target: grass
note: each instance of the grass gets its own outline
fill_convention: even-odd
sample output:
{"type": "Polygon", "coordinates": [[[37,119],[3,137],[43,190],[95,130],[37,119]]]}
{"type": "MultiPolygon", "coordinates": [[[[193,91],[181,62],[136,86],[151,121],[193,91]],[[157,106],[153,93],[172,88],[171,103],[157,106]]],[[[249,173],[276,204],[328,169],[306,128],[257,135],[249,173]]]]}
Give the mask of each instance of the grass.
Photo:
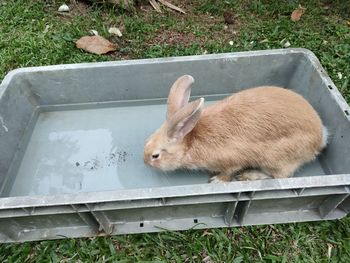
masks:
{"type": "Polygon", "coordinates": [[[341,262],[348,263],[350,256],[350,221],[348,217],[339,221],[317,223],[305,223],[247,227],[226,229],[196,230],[181,232],[167,232],[155,234],[130,235],[84,239],[69,239],[57,241],[45,241],[20,244],[0,245],[0,262],[7,262],[148,262],[201,262],[206,259],[210,262],[322,262],[341,262]]]}
{"type": "MultiPolygon", "coordinates": [[[[55,11],[63,1],[53,0],[1,0],[0,5],[0,80],[9,71],[19,67],[140,58],[187,55],[278,48],[282,48],[285,41],[289,41],[292,47],[303,47],[312,50],[317,56],[345,98],[350,102],[350,27],[346,24],[350,19],[350,3],[341,0],[329,1],[314,0],[302,1],[307,10],[301,20],[295,23],[290,20],[290,13],[299,5],[297,1],[250,0],[236,1],[195,0],[171,1],[188,10],[187,15],[182,15],[166,10],[160,15],[147,6],[131,11],[126,11],[107,5],[72,4],[72,12],[67,15],[60,15],[55,11]],[[92,55],[75,48],[74,41],[86,34],[93,28],[103,36],[117,43],[120,47],[117,52],[103,56],[92,55]],[[225,27],[223,16],[224,10],[229,10],[238,15],[235,24],[225,27]],[[109,26],[119,26],[123,33],[123,38],[113,38],[108,33],[109,26]]],[[[341,220],[326,222],[302,223],[222,229],[183,231],[185,232],[117,236],[104,238],[72,239],[0,245],[0,262],[148,262],[306,262],[350,262],[350,217],[341,220]]]]}

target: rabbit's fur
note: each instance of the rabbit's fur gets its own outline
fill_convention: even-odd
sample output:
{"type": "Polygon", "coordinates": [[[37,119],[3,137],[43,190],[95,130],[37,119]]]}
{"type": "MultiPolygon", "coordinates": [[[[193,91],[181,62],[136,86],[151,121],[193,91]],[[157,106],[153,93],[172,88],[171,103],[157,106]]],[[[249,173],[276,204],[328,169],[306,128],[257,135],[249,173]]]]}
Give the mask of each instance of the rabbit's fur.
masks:
{"type": "Polygon", "coordinates": [[[301,165],[314,159],[326,145],[327,133],[318,115],[311,105],[301,96],[287,89],[271,86],[265,86],[244,90],[204,108],[203,107],[204,102],[203,98],[188,103],[189,99],[191,86],[194,81],[193,77],[185,75],[176,80],[171,89],[168,100],[167,120],[146,142],[144,152],[144,160],[148,165],[163,170],[174,170],[179,168],[196,169],[203,169],[219,174],[210,180],[214,182],[231,181],[234,174],[240,180],[253,180],[269,178],[284,178],[292,176],[301,165]]]}

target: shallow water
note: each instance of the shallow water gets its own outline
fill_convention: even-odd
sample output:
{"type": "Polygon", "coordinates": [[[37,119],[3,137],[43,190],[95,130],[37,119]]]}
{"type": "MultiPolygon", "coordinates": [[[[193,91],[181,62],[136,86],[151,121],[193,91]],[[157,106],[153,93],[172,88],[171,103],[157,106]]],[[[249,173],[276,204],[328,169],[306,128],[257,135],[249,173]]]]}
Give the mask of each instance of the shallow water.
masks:
{"type": "Polygon", "coordinates": [[[114,190],[118,189],[151,187],[203,183],[207,182],[208,178],[207,174],[191,173],[182,171],[175,174],[159,172],[144,165],[143,158],[143,150],[144,140],[157,128],[161,125],[165,115],[165,105],[149,105],[143,106],[104,108],[97,109],[44,112],[40,114],[11,190],[10,196],[27,195],[45,195],[50,194],[114,190]]]}
{"type": "MultiPolygon", "coordinates": [[[[144,105],[140,102],[140,107],[134,104],[108,108],[65,110],[46,112],[42,112],[38,118],[18,171],[10,188],[9,196],[38,195],[51,195],[55,194],[97,191],[106,191],[122,189],[143,188],[192,184],[208,183],[208,174],[204,172],[180,171],[169,173],[157,171],[145,165],[143,161],[143,148],[145,139],[161,125],[165,118],[166,107],[162,104],[152,105],[144,105]]],[[[296,176],[326,174],[317,160],[307,165],[297,172],[296,176]]]]}

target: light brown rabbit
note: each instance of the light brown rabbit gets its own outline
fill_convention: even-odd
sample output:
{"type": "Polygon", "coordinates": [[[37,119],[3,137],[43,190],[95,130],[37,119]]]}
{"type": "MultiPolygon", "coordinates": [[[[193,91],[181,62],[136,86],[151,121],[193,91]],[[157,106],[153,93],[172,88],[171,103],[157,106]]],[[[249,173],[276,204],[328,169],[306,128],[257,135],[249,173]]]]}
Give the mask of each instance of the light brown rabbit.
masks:
{"type": "Polygon", "coordinates": [[[146,142],[144,152],[144,160],[147,165],[163,170],[174,170],[179,168],[196,169],[203,169],[219,174],[211,178],[211,182],[231,181],[234,175],[239,180],[253,180],[271,178],[284,178],[292,176],[301,165],[314,159],[326,145],[327,139],[327,131],[323,126],[319,116],[309,103],[301,96],[287,89],[271,86],[265,86],[244,90],[211,105],[203,109],[204,97],[189,103],[190,91],[195,79],[187,74],[176,80],[169,93],[166,121],[146,142]]]}

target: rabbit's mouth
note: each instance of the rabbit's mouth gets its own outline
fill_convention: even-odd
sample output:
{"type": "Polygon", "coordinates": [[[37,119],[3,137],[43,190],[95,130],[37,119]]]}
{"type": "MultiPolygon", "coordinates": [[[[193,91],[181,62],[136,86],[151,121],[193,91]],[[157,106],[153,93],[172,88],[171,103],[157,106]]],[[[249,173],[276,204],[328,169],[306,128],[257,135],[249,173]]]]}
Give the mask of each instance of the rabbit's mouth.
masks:
{"type": "Polygon", "coordinates": [[[147,166],[159,171],[173,171],[178,169],[179,167],[174,164],[170,164],[162,162],[159,160],[150,160],[149,158],[145,158],[144,161],[144,162],[147,166]]]}

